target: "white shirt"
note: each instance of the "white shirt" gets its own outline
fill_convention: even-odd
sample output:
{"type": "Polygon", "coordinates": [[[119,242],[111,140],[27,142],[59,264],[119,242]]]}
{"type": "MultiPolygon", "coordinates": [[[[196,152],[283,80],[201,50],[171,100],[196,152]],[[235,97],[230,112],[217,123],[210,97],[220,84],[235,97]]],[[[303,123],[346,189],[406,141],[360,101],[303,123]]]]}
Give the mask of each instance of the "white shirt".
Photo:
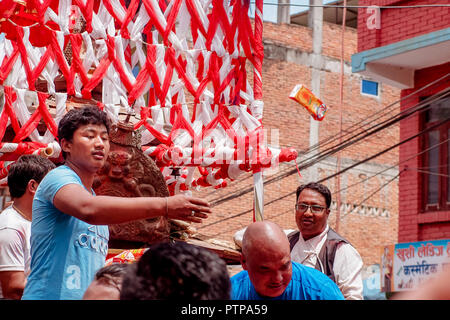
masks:
{"type": "MultiPolygon", "coordinates": [[[[363,262],[358,252],[350,244],[344,243],[340,243],[337,248],[335,258],[333,265],[333,270],[335,277],[336,283],[346,299],[349,300],[363,300],[363,289],[362,274],[363,262]]],[[[305,241],[300,233],[298,242],[294,246],[291,252],[291,256],[292,260],[314,268],[316,264],[318,256],[326,240],[329,228],[328,224],[324,231],[320,234],[310,239],[305,241]]]]}
{"type": "MultiPolygon", "coordinates": [[[[31,222],[22,217],[11,205],[0,214],[0,272],[5,271],[23,271],[26,277],[30,271],[30,262],[31,260],[30,249],[31,222]]],[[[0,284],[0,298],[3,298],[2,290],[0,284]]]]}

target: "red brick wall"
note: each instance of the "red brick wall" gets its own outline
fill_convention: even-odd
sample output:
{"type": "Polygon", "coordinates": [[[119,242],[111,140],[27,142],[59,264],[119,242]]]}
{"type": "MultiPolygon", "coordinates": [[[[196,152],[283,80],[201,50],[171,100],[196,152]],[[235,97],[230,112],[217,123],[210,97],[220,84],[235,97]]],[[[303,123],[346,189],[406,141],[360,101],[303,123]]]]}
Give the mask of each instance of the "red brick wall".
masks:
{"type": "MultiPolygon", "coordinates": [[[[288,98],[290,91],[298,82],[311,87],[311,69],[307,66],[265,57],[263,65],[263,91],[264,109],[263,124],[268,134],[268,143],[271,143],[272,130],[278,130],[280,147],[293,147],[300,151],[306,151],[309,145],[309,134],[310,116],[300,105],[288,98]]],[[[379,263],[379,247],[389,244],[397,243],[398,225],[398,191],[397,180],[385,186],[362,204],[368,210],[359,212],[355,211],[347,215],[342,212],[339,232],[352,242],[362,256],[366,265],[379,263]],[[388,217],[371,213],[372,208],[385,208],[389,213],[388,217]]],[[[197,230],[205,236],[217,239],[231,241],[234,233],[252,222],[253,191],[237,196],[238,192],[253,188],[253,177],[247,172],[223,189],[206,188],[193,194],[205,198],[213,204],[213,214],[201,225],[196,225],[197,230]],[[217,203],[226,197],[235,197],[227,201],[217,203]]],[[[296,172],[269,184],[270,179],[280,176],[281,172],[296,169],[293,163],[281,164],[278,172],[265,177],[264,192],[264,218],[276,222],[286,229],[296,229],[294,215],[295,191],[298,185],[309,181],[302,170],[302,178],[296,172]]],[[[381,95],[379,99],[360,95],[360,76],[351,74],[345,76],[344,87],[343,128],[360,125],[369,115],[385,110],[386,106],[399,99],[399,90],[385,85],[381,85],[381,95]]],[[[358,167],[342,175],[340,188],[349,187],[341,192],[342,202],[346,204],[358,204],[388,181],[388,177],[380,176],[363,181],[364,177],[369,177],[382,169],[369,172],[364,168],[358,167]]],[[[321,71],[321,91],[320,98],[331,108],[320,125],[320,141],[334,137],[339,133],[339,72],[321,71]]],[[[311,53],[311,28],[295,25],[282,25],[266,22],[264,26],[264,40],[283,46],[311,53]]],[[[396,125],[344,150],[341,154],[343,160],[359,161],[382,150],[398,141],[399,130],[396,125]]],[[[341,30],[340,26],[325,23],[323,27],[323,56],[340,61],[341,30]]],[[[356,52],[357,33],[355,29],[347,28],[345,35],[345,62],[350,64],[351,55],[356,52]]],[[[375,165],[393,165],[398,162],[398,148],[371,161],[375,165]]],[[[320,179],[336,172],[336,165],[327,161],[322,163],[318,171],[320,179]]],[[[337,191],[335,178],[325,182],[333,193],[337,191]]],[[[335,227],[337,210],[332,210],[329,220],[330,226],[335,227]]],[[[399,111],[399,104],[392,106],[389,116],[399,111]]],[[[304,161],[305,157],[301,156],[299,161],[304,161]]],[[[342,168],[349,166],[343,163],[342,168]]],[[[336,200],[335,193],[332,200],[336,200]]]]}
{"type": "MultiPolygon", "coordinates": [[[[449,27],[450,21],[450,7],[417,7],[415,8],[403,8],[399,9],[393,8],[389,8],[381,9],[381,28],[369,30],[366,24],[367,20],[370,15],[365,7],[358,9],[358,50],[359,52],[386,45],[449,27]]],[[[360,0],[358,5],[363,6],[375,5],[380,6],[407,6],[443,3],[448,3],[448,1],[418,0],[399,1],[397,0],[360,0]]]]}
{"type": "MultiPolygon", "coordinates": [[[[296,84],[301,83],[309,87],[311,86],[311,71],[309,67],[265,58],[263,66],[263,98],[265,105],[263,123],[268,130],[279,129],[281,135],[286,134],[286,136],[280,137],[280,142],[283,147],[294,147],[299,150],[306,150],[309,145],[309,116],[301,106],[288,98],[289,93],[296,84]]],[[[343,123],[343,128],[349,127],[365,120],[368,115],[398,99],[399,90],[388,86],[382,85],[382,98],[378,100],[360,94],[360,79],[357,75],[344,76],[343,123]]],[[[339,92],[340,74],[335,72],[323,72],[321,76],[321,98],[329,108],[324,120],[320,124],[320,140],[334,137],[338,131],[340,115],[339,106],[339,92]]],[[[286,34],[292,32],[296,34],[296,39],[308,39],[307,35],[311,32],[309,28],[293,25],[284,25],[278,30],[276,24],[264,23],[264,39],[279,44],[285,44],[287,38],[286,34]],[[291,27],[290,32],[283,28],[291,27]]],[[[340,56],[341,28],[333,24],[324,23],[323,30],[323,56],[333,58],[339,63],[340,56]]],[[[356,52],[356,29],[346,28],[344,57],[345,63],[350,63],[352,54],[356,52]]],[[[363,141],[360,145],[374,153],[380,151],[386,147],[387,140],[380,140],[379,136],[375,136],[363,141]]],[[[344,150],[342,156],[357,160],[363,160],[367,155],[356,148],[344,150]]],[[[397,160],[395,152],[376,159],[379,163],[392,163],[397,160]]],[[[309,52],[310,48],[303,41],[297,40],[286,46],[296,48],[309,52]]],[[[398,128],[393,127],[383,132],[383,137],[398,138],[398,128]]]]}
{"type": "MultiPolygon", "coordinates": [[[[399,190],[399,242],[409,242],[447,238],[450,238],[450,212],[422,213],[422,193],[423,187],[420,173],[415,170],[407,170],[400,175],[399,190]]],[[[406,90],[402,90],[401,94],[404,99],[401,104],[401,109],[405,110],[413,106],[419,102],[421,97],[429,96],[438,92],[450,86],[450,81],[440,81],[438,85],[431,86],[427,89],[413,95],[412,94],[419,89],[450,72],[450,63],[445,64],[416,71],[415,76],[415,88],[406,90]]],[[[400,170],[406,168],[418,168],[422,166],[420,157],[415,156],[423,150],[420,138],[417,138],[400,146],[400,159],[401,165],[400,170]]],[[[422,114],[417,113],[413,116],[401,121],[400,130],[400,139],[402,140],[412,136],[422,130],[421,123],[422,114]]]]}
{"type": "Polygon", "coordinates": [[[431,224],[423,224],[419,230],[419,239],[426,240],[448,239],[450,236],[450,221],[448,222],[438,222],[431,224]]]}

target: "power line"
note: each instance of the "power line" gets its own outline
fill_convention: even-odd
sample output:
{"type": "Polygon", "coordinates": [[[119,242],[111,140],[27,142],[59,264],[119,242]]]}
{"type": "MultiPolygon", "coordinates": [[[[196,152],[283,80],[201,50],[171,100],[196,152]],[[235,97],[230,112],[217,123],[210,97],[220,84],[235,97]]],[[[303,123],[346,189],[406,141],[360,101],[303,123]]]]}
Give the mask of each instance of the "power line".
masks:
{"type": "MultiPolygon", "coordinates": [[[[354,140],[347,141],[343,145],[339,145],[331,147],[320,153],[319,159],[335,153],[343,149],[349,145],[353,144],[363,139],[368,136],[376,133],[390,126],[395,123],[408,117],[418,111],[424,111],[424,109],[430,108],[430,104],[435,101],[450,94],[450,88],[449,88],[442,91],[438,94],[431,97],[425,99],[419,103],[409,108],[386,120],[376,124],[369,128],[370,131],[366,130],[364,135],[359,136],[365,132],[361,132],[351,138],[354,140]]],[[[306,160],[312,159],[313,162],[318,160],[311,157],[303,161],[305,165],[300,165],[300,167],[310,165],[306,160]]]]}
{"type": "MultiPolygon", "coordinates": [[[[308,152],[314,151],[320,147],[322,147],[326,144],[331,143],[331,142],[339,139],[339,138],[343,138],[353,133],[358,129],[367,130],[362,127],[372,122],[376,121],[386,115],[390,113],[390,109],[397,104],[406,100],[414,96],[422,91],[427,89],[445,79],[450,76],[450,73],[447,74],[437,79],[436,79],[422,87],[416,90],[394,102],[383,108],[379,111],[372,114],[361,123],[359,122],[355,123],[351,126],[345,129],[346,132],[343,136],[342,133],[338,136],[327,138],[321,141],[309,148],[308,152]],[[372,118],[381,113],[385,113],[376,118],[372,118]],[[349,129],[354,129],[350,131],[349,129]]],[[[445,80],[449,82],[449,79],[445,80]]]]}
{"type": "Polygon", "coordinates": [[[394,177],[389,180],[381,186],[378,188],[367,197],[364,199],[358,204],[350,211],[341,217],[340,220],[344,219],[347,215],[351,214],[355,209],[359,207],[366,201],[372,197],[378,192],[382,189],[387,185],[392,182],[399,177],[401,173],[405,171],[407,169],[404,169],[401,171],[394,177]]]}
{"type": "MultiPolygon", "coordinates": [[[[377,121],[390,112],[389,109],[401,102],[413,97],[423,91],[444,80],[449,81],[450,79],[445,79],[450,76],[450,72],[432,81],[394,102],[382,108],[382,110],[375,112],[365,119],[361,125],[361,122],[356,122],[345,129],[346,132],[343,136],[341,132],[339,136],[334,136],[326,138],[309,148],[309,151],[304,151],[304,155],[311,153],[320,147],[322,148],[341,137],[343,139],[347,136],[354,133],[356,130],[361,129],[358,135],[369,130],[362,127],[372,122],[377,121]],[[377,117],[375,117],[381,113],[385,113],[377,117]],[[356,128],[352,130],[348,130],[354,128],[355,126],[356,128]]],[[[233,199],[235,195],[239,196],[252,191],[253,187],[249,188],[245,186],[241,188],[220,196],[210,201],[215,202],[225,198],[225,201],[233,199]]],[[[278,173],[278,177],[283,178],[297,172],[297,169],[289,169],[289,167],[278,173]]],[[[265,184],[281,180],[276,177],[265,182],[265,184]]],[[[216,191],[212,191],[205,196],[209,196],[216,193],[216,191]]],[[[241,180],[251,178],[251,174],[248,174],[247,177],[242,178],[241,180]]],[[[330,149],[338,147],[339,144],[324,150],[326,151],[330,149]]],[[[319,156],[321,154],[316,154],[312,157],[307,159],[312,159],[319,156]]],[[[418,105],[416,105],[404,111],[405,112],[418,105]]],[[[323,160],[326,157],[322,157],[319,161],[323,160]]],[[[297,166],[297,160],[294,160],[297,166]]],[[[391,117],[387,120],[395,118],[391,117]]],[[[357,140],[353,143],[359,142],[357,140]]],[[[401,114],[401,111],[397,116],[401,114]]],[[[437,96],[435,95],[431,97],[437,96]]],[[[338,150],[334,152],[340,151],[338,150]]]]}
{"type": "MultiPolygon", "coordinates": [[[[263,2],[263,5],[268,5],[284,7],[284,6],[295,7],[310,7],[333,8],[372,8],[374,7],[382,9],[394,9],[417,8],[423,8],[450,7],[450,4],[426,4],[416,5],[394,6],[383,6],[367,5],[363,6],[357,5],[325,5],[327,4],[321,5],[302,4],[282,3],[275,3],[263,2]]],[[[256,4],[256,2],[249,2],[252,4],[256,4]]]]}
{"type": "Polygon", "coordinates": [[[450,175],[439,173],[431,171],[424,170],[413,168],[409,168],[408,166],[408,169],[416,171],[420,173],[424,173],[426,174],[438,176],[442,176],[448,178],[450,178],[450,175]]]}
{"type": "MultiPolygon", "coordinates": [[[[302,166],[302,169],[309,167],[314,160],[314,162],[322,160],[328,156],[333,154],[352,144],[356,143],[364,138],[376,133],[410,115],[408,112],[412,113],[418,110],[411,110],[416,107],[418,109],[433,101],[438,95],[434,95],[422,101],[422,102],[403,111],[396,115],[397,117],[402,115],[404,112],[404,117],[398,119],[392,123],[369,134],[367,130],[378,127],[384,122],[381,122],[367,129],[362,128],[363,125],[360,125],[362,131],[352,137],[353,139],[366,131],[367,134],[354,141],[347,140],[346,145],[339,148],[339,144],[328,148],[319,153],[308,158],[305,160],[312,160],[306,165],[302,166]]],[[[375,119],[370,119],[382,112],[388,112],[387,109],[400,102],[410,98],[422,91],[431,87],[432,86],[448,77],[450,73],[447,74],[437,79],[414,91],[402,98],[370,116],[366,121],[375,121],[383,117],[383,115],[378,117],[375,119]]],[[[323,149],[323,146],[329,144],[334,140],[338,139],[338,137],[332,137],[321,141],[310,149],[311,150],[303,155],[306,155],[321,146],[323,149]]],[[[283,178],[297,172],[297,170],[288,168],[280,173],[278,177],[283,178]]],[[[244,194],[253,190],[253,188],[246,188],[244,187],[236,191],[229,193],[230,197],[236,194],[240,193],[244,194]]],[[[280,180],[280,179],[276,177],[265,182],[266,184],[280,180]]],[[[357,130],[349,131],[341,137],[343,138],[357,130]]],[[[212,200],[213,202],[224,198],[222,196],[212,200]]],[[[385,122],[394,119],[395,115],[384,121],[385,122]]],[[[358,124],[355,124],[346,129],[347,130],[358,124]]],[[[302,163],[306,163],[304,159],[302,163]]],[[[300,163],[296,163],[296,165],[300,163]]]]}
{"type": "Polygon", "coordinates": [[[403,140],[396,144],[373,155],[350,166],[338,172],[318,181],[320,183],[324,181],[332,178],[339,174],[341,174],[349,170],[354,167],[363,163],[371,160],[397,147],[404,143],[416,138],[423,134],[436,128],[447,122],[450,118],[447,118],[423,130],[418,133],[413,135],[408,138],[403,140]]]}
{"type": "MultiPolygon", "coordinates": [[[[293,207],[282,212],[277,214],[270,217],[270,219],[273,219],[286,214],[292,211],[293,209],[293,207]]],[[[217,233],[216,233],[212,236],[209,237],[218,237],[216,236],[221,235],[230,231],[234,229],[234,227],[232,227],[217,233]]]]}
{"type": "MultiPolygon", "coordinates": [[[[360,206],[366,201],[372,197],[379,191],[387,185],[396,179],[400,176],[400,173],[399,173],[387,182],[383,184],[383,185],[373,192],[367,197],[362,201],[354,207],[354,209],[346,214],[341,218],[341,220],[347,216],[349,214],[353,212],[356,208],[360,206]]],[[[293,209],[288,209],[280,214],[273,216],[270,218],[274,218],[284,214],[292,210],[293,209]]],[[[406,169],[402,170],[405,171],[406,169]]]]}
{"type": "MultiPolygon", "coordinates": [[[[445,92],[444,94],[440,93],[429,98],[425,99],[421,102],[405,110],[385,121],[381,123],[375,125],[371,127],[372,131],[366,130],[366,134],[360,137],[358,137],[361,133],[357,134],[354,139],[348,141],[343,144],[334,146],[329,148],[322,152],[317,156],[315,158],[311,157],[307,159],[302,162],[298,163],[302,169],[309,167],[311,165],[317,161],[319,161],[326,157],[335,153],[355,143],[392,125],[397,122],[406,118],[418,111],[422,112],[431,107],[431,103],[441,98],[450,94],[450,89],[448,90],[442,90],[445,92]],[[311,159],[311,161],[307,161],[311,159]]],[[[291,174],[296,171],[291,170],[291,174]]]]}
{"type": "MultiPolygon", "coordinates": [[[[410,157],[401,161],[394,165],[388,168],[381,171],[376,174],[361,181],[351,186],[341,189],[336,192],[340,192],[361,183],[382,173],[387,170],[399,165],[412,159],[439,146],[444,143],[447,143],[450,139],[450,138],[430,147],[427,149],[417,153],[410,157]]],[[[229,217],[216,221],[204,226],[199,227],[198,229],[202,229],[243,215],[249,213],[253,211],[253,209],[249,209],[229,217]]],[[[446,119],[438,123],[433,126],[426,129],[413,136],[406,139],[401,142],[397,146],[429,131],[441,125],[450,119],[446,119]]],[[[264,204],[264,206],[269,205],[275,202],[283,199],[295,194],[296,190],[288,193],[282,196],[272,200],[264,204]]],[[[334,177],[334,175],[331,175],[319,181],[321,182],[325,181],[334,177]]],[[[395,180],[399,174],[390,180],[395,180]]],[[[360,164],[365,161],[361,161],[360,164]]],[[[345,169],[341,171],[347,171],[345,169]]],[[[367,158],[368,159],[374,156],[367,158]]]]}
{"type": "MultiPolygon", "coordinates": [[[[447,164],[444,165],[430,166],[412,167],[407,167],[410,169],[416,170],[423,169],[437,169],[445,167],[447,167],[447,164]]],[[[445,141],[447,141],[446,139],[445,141]]]]}
{"type": "MultiPolygon", "coordinates": [[[[412,92],[406,96],[386,107],[382,109],[384,111],[398,103],[413,96],[421,91],[426,89],[449,76],[450,72],[444,76],[435,80],[413,92],[412,92]]],[[[338,140],[339,136],[335,137],[328,138],[319,142],[318,144],[314,146],[307,152],[303,155],[306,155],[319,147],[319,145],[322,149],[324,145],[329,144],[334,140],[338,140]]],[[[375,115],[379,114],[381,112],[376,112],[369,117],[366,121],[375,121],[384,116],[382,115],[375,119],[370,119],[375,115]]],[[[357,125],[355,124],[346,129],[347,133],[343,137],[350,134],[354,133],[356,130],[349,131],[347,130],[357,125]]],[[[322,153],[330,149],[338,147],[338,145],[329,148],[322,151],[322,153]]],[[[363,125],[358,126],[367,133],[368,129],[362,129],[363,125]]],[[[289,174],[295,173],[295,170],[291,170],[289,174]]],[[[357,134],[359,135],[363,133],[363,130],[357,134]]],[[[313,159],[314,157],[311,157],[307,159],[313,159]]],[[[391,117],[387,120],[395,118],[391,117]]],[[[318,156],[316,153],[315,157],[318,156]]],[[[409,110],[408,108],[405,112],[409,110]]],[[[352,137],[356,137],[355,135],[352,137]]],[[[357,142],[359,141],[355,141],[355,143],[357,142]]],[[[317,159],[313,160],[317,161],[317,159]]],[[[400,115],[401,113],[397,114],[400,115]]],[[[363,140],[362,139],[357,140],[363,140]]]]}
{"type": "MultiPolygon", "coordinates": [[[[342,216],[340,220],[344,219],[347,215],[351,214],[355,209],[361,206],[364,202],[368,200],[372,197],[378,192],[390,183],[394,181],[395,179],[399,177],[400,173],[394,177],[387,182],[383,184],[383,185],[373,192],[367,197],[358,204],[349,212],[342,216]]],[[[288,209],[270,217],[270,219],[273,219],[286,214],[292,211],[293,208],[288,209]]],[[[218,235],[220,235],[230,231],[233,230],[233,227],[230,228],[225,230],[218,233],[215,233],[214,236],[215,237],[218,235]]],[[[244,213],[252,212],[251,211],[253,210],[249,210],[244,213]]],[[[288,194],[291,195],[296,192],[292,192],[288,194]]],[[[406,172],[406,169],[402,170],[406,172]]],[[[223,220],[219,221],[223,223],[223,220]]]]}
{"type": "MultiPolygon", "coordinates": [[[[304,169],[316,162],[321,161],[327,157],[349,146],[362,140],[367,137],[380,131],[418,111],[421,112],[426,111],[430,106],[429,104],[449,94],[449,89],[440,92],[423,100],[419,103],[401,112],[378,124],[374,125],[368,129],[365,129],[366,134],[360,138],[351,140],[340,146],[338,145],[325,149],[326,153],[316,154],[316,160],[312,157],[306,159],[311,162],[302,165],[300,161],[301,168],[304,169]],[[380,124],[385,123],[389,120],[391,120],[390,124],[385,125],[378,129],[376,127],[382,125],[380,124]],[[369,131],[372,127],[376,129],[370,133],[369,131]]],[[[242,187],[240,189],[218,197],[210,201],[213,206],[236,198],[253,191],[253,187],[242,187]]],[[[412,97],[416,94],[438,83],[448,77],[450,73],[447,74],[439,78],[412,92],[389,106],[390,107],[394,104],[403,101],[412,97]]],[[[264,182],[266,185],[283,179],[293,174],[297,173],[297,168],[293,169],[286,168],[278,175],[264,182]]],[[[368,118],[375,116],[381,112],[377,112],[368,118]]],[[[359,132],[355,137],[362,134],[359,132]]],[[[380,115],[377,119],[381,119],[380,115]]]]}
{"type": "MultiPolygon", "coordinates": [[[[338,192],[345,191],[345,190],[355,186],[364,182],[374,177],[383,173],[388,170],[398,166],[403,163],[408,161],[421,155],[433,149],[438,147],[442,144],[447,143],[450,139],[450,138],[449,138],[433,146],[419,152],[408,158],[401,161],[399,161],[395,164],[379,172],[356,183],[341,189],[333,193],[334,194],[338,192]]],[[[412,169],[409,166],[408,169],[412,169]]]]}
{"type": "MultiPolygon", "coordinates": [[[[357,205],[356,205],[354,209],[346,214],[341,218],[344,218],[349,214],[353,212],[356,208],[360,206],[366,201],[370,198],[376,193],[384,187],[393,181],[398,177],[399,177],[401,173],[408,170],[413,168],[407,167],[406,167],[394,177],[384,184],[370,195],[370,196],[367,197],[357,205]]],[[[430,150],[435,148],[444,143],[447,143],[450,139],[446,139],[440,143],[429,148],[409,158],[402,161],[403,162],[404,162],[408,161],[417,156],[430,150]]],[[[450,177],[449,175],[439,174],[437,174],[433,172],[415,169],[419,172],[433,174],[440,175],[438,176],[450,177]]],[[[340,189],[339,192],[341,191],[340,189]]]]}
{"type": "MultiPolygon", "coordinates": [[[[363,174],[374,174],[375,172],[374,170],[370,170],[361,168],[355,168],[355,170],[361,172],[363,174]]],[[[333,162],[331,162],[327,163],[325,159],[324,161],[321,162],[321,164],[327,166],[332,167],[336,167],[335,163],[333,162]]],[[[391,168],[390,166],[389,168],[391,168]]]]}
{"type": "MultiPolygon", "coordinates": [[[[304,169],[310,166],[316,162],[341,150],[377,132],[382,130],[395,123],[410,116],[417,111],[423,112],[430,107],[429,103],[433,102],[445,96],[450,94],[450,90],[442,90],[446,93],[441,93],[434,95],[411,107],[399,113],[399,115],[393,116],[394,120],[389,121],[388,123],[379,128],[375,128],[375,130],[366,134],[355,141],[349,141],[340,146],[327,149],[327,152],[318,154],[314,160],[312,157],[306,160],[313,159],[303,164],[301,162],[299,168],[304,169]]],[[[241,196],[253,190],[253,186],[226,197],[222,197],[211,201],[213,206],[241,196]]],[[[280,180],[290,175],[297,173],[297,168],[290,170],[283,174],[268,180],[264,182],[266,185],[280,180]]],[[[392,146],[385,150],[381,153],[374,156],[374,158],[396,147],[392,146]]],[[[380,126],[378,124],[372,127],[380,126]]],[[[359,164],[365,161],[364,161],[357,163],[359,164]]],[[[355,164],[351,167],[357,166],[355,164]]]]}

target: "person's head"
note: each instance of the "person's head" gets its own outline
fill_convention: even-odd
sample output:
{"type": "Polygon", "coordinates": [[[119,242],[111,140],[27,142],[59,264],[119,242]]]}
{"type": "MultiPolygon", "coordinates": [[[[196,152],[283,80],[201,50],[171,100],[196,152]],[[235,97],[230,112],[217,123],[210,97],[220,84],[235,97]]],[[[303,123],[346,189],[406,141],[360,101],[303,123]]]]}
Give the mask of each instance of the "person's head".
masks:
{"type": "Polygon", "coordinates": [[[326,227],[328,218],[330,212],[331,198],[331,192],[325,185],[313,182],[299,186],[296,191],[297,199],[295,207],[296,217],[296,223],[304,239],[306,240],[318,235],[324,231],[326,227]]]}
{"type": "Polygon", "coordinates": [[[204,248],[178,241],[174,243],[164,242],[152,245],[133,266],[133,270],[124,277],[120,300],[174,300],[178,299],[199,300],[226,300],[230,299],[231,284],[226,264],[218,255],[204,248]]]}
{"type": "Polygon", "coordinates": [[[109,140],[110,122],[105,112],[101,111],[98,107],[91,106],[80,108],[75,108],[66,113],[59,123],[58,130],[58,138],[61,145],[63,158],[67,161],[75,162],[79,165],[86,166],[90,169],[94,170],[103,166],[109,152],[109,140]]]}
{"type": "Polygon", "coordinates": [[[243,236],[242,243],[242,257],[241,263],[244,270],[247,270],[249,277],[256,291],[260,296],[269,297],[277,297],[283,293],[291,280],[292,274],[292,268],[289,242],[283,230],[275,223],[268,221],[257,221],[248,226],[243,236]]]}
{"type": "Polygon", "coordinates": [[[47,158],[37,155],[23,155],[11,165],[8,172],[7,181],[10,194],[13,199],[21,198],[27,191],[32,195],[34,195],[38,185],[47,173],[51,170],[56,167],[54,163],[47,158]]]}
{"type": "Polygon", "coordinates": [[[85,292],[83,296],[83,300],[119,300],[122,286],[122,280],[127,271],[130,266],[127,264],[115,263],[108,266],[103,267],[96,272],[95,277],[85,292]]]}

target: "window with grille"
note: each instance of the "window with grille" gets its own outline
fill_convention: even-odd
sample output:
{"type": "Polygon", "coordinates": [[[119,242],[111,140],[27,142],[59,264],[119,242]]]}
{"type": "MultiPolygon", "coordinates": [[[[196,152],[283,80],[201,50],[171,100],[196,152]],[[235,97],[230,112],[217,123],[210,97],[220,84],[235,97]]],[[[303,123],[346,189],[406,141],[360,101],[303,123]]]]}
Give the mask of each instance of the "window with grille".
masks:
{"type": "Polygon", "coordinates": [[[424,129],[431,127],[444,119],[448,120],[443,124],[424,134],[422,139],[424,150],[429,150],[422,156],[422,167],[420,171],[423,175],[423,185],[424,211],[443,210],[450,210],[450,174],[449,170],[450,164],[450,139],[450,107],[450,96],[431,103],[425,114],[424,129]]]}

